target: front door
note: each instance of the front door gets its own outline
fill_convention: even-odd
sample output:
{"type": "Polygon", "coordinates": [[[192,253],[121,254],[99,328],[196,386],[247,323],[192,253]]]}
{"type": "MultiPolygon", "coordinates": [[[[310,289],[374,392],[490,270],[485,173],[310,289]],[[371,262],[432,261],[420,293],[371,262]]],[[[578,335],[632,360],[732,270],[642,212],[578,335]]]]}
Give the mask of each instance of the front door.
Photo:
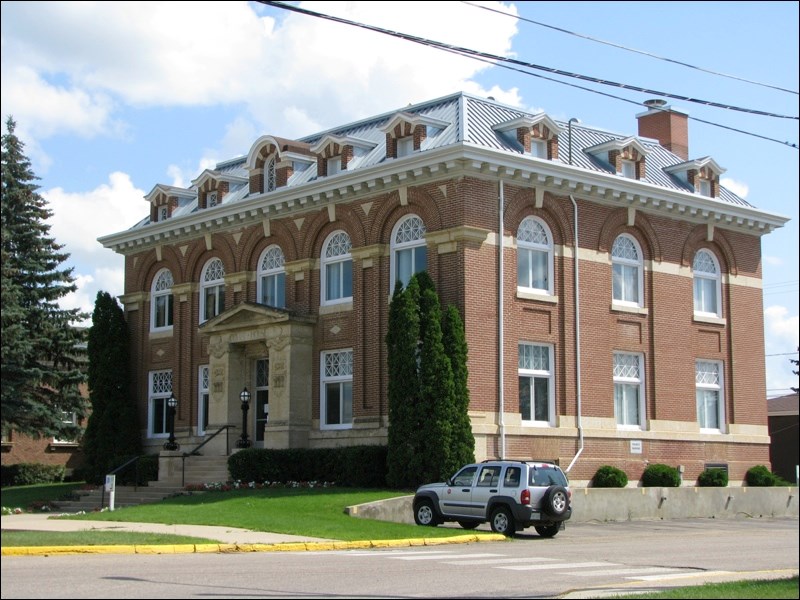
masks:
{"type": "Polygon", "coordinates": [[[260,359],[256,361],[256,384],[254,425],[255,429],[254,434],[254,439],[258,442],[263,442],[265,437],[265,427],[268,421],[269,413],[269,359],[260,359]]]}

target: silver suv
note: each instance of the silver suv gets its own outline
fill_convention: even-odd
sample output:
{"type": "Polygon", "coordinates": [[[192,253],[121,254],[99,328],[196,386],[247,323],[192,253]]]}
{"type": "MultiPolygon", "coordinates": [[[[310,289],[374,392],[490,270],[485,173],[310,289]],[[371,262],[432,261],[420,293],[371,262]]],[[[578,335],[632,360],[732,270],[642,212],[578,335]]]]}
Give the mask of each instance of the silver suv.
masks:
{"type": "Polygon", "coordinates": [[[564,526],[564,522],[571,517],[572,511],[570,504],[571,494],[566,476],[557,464],[545,461],[490,460],[464,466],[449,481],[422,485],[417,489],[413,502],[414,519],[418,525],[435,526],[448,521],[458,522],[464,529],[473,529],[487,520],[494,532],[510,536],[532,525],[541,537],[554,537],[564,526]]]}

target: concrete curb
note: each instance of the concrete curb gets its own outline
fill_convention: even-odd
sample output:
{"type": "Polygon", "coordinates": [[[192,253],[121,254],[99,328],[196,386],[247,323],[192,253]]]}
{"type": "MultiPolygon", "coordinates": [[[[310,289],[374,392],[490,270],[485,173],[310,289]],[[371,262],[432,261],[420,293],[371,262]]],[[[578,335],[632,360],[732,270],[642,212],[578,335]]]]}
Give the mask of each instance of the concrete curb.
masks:
{"type": "Polygon", "coordinates": [[[470,534],[438,538],[417,538],[393,540],[338,541],[326,542],[289,542],[270,544],[191,544],[169,545],[108,545],[86,546],[45,546],[3,547],[0,555],[5,556],[39,556],[105,554],[149,554],[222,553],[255,552],[322,551],[339,550],[389,548],[420,546],[435,546],[449,544],[459,544],[479,542],[504,541],[509,538],[499,534],[470,534]]]}

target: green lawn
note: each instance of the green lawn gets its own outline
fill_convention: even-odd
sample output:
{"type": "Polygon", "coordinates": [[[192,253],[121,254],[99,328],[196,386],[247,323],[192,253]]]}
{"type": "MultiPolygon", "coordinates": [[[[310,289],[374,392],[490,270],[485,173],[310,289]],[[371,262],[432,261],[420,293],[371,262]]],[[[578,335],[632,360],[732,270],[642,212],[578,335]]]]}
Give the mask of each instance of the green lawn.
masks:
{"type": "Polygon", "coordinates": [[[34,531],[22,531],[4,530],[2,534],[2,546],[6,547],[51,546],[86,546],[109,545],[167,545],[190,544],[219,544],[219,541],[202,538],[169,534],[117,531],[100,531],[60,532],[34,531]]]}
{"type": "Polygon", "coordinates": [[[629,594],[613,596],[622,600],[633,599],[684,599],[688,600],[719,599],[798,599],[798,577],[784,579],[732,582],[671,589],[667,591],[647,594],[629,594]]]}
{"type": "Polygon", "coordinates": [[[0,490],[1,503],[3,507],[10,508],[20,508],[27,511],[36,503],[41,504],[60,499],[69,496],[76,490],[80,489],[85,485],[81,482],[76,483],[66,483],[42,484],[22,486],[6,487],[0,490]]]}

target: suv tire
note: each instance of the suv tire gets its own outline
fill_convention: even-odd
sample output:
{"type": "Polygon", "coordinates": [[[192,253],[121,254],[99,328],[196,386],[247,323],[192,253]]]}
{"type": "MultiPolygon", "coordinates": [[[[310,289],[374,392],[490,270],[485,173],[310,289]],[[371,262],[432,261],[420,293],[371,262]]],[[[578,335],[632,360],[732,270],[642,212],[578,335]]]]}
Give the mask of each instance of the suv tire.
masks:
{"type": "Polygon", "coordinates": [[[414,513],[415,521],[417,525],[426,526],[437,526],[439,522],[432,501],[429,499],[425,498],[418,501],[415,506],[414,513]]]}
{"type": "Polygon", "coordinates": [[[562,486],[555,485],[549,487],[546,491],[543,498],[543,504],[542,509],[548,514],[554,517],[562,517],[569,507],[569,497],[566,489],[562,486]]]}
{"type": "Polygon", "coordinates": [[[509,508],[505,506],[500,506],[492,511],[490,519],[491,531],[510,537],[515,534],[515,525],[514,518],[509,508]]]}
{"type": "Polygon", "coordinates": [[[556,523],[557,524],[543,525],[535,526],[535,529],[538,535],[544,538],[551,538],[555,536],[558,532],[560,528],[560,524],[556,523]]]}
{"type": "Polygon", "coordinates": [[[468,530],[472,530],[476,528],[480,525],[481,521],[473,521],[461,520],[457,522],[463,529],[468,530]]]}

